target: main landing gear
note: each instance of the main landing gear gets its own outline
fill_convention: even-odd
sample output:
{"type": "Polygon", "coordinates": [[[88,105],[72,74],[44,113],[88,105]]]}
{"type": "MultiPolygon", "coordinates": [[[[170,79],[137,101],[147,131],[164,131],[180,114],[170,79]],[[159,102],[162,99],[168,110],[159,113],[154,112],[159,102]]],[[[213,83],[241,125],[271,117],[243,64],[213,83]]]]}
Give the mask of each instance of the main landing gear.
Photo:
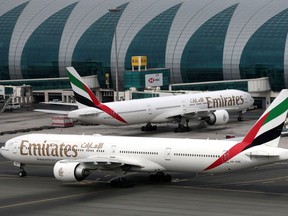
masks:
{"type": "Polygon", "coordinates": [[[121,177],[114,179],[110,181],[110,185],[113,187],[117,187],[124,188],[133,187],[133,184],[124,177],[121,177]]]}
{"type": "Polygon", "coordinates": [[[150,124],[152,123],[147,123],[146,126],[142,126],[141,129],[143,131],[156,131],[157,130],[157,126],[155,125],[150,124]]]}
{"type": "Polygon", "coordinates": [[[181,118],[181,119],[178,124],[178,127],[174,129],[174,132],[176,133],[180,132],[178,133],[189,132],[191,131],[191,130],[189,126],[188,127],[189,120],[184,118],[181,118]]]}
{"type": "Polygon", "coordinates": [[[240,113],[238,117],[238,121],[243,121],[244,117],[243,119],[243,113],[240,113]]]}
{"type": "Polygon", "coordinates": [[[14,162],[14,166],[20,167],[19,168],[20,170],[18,174],[19,177],[25,177],[27,174],[25,170],[24,169],[25,164],[20,163],[16,162],[14,162]]]}
{"type": "Polygon", "coordinates": [[[165,174],[162,172],[158,172],[155,174],[151,174],[149,177],[149,181],[153,183],[160,183],[167,182],[171,182],[172,178],[171,175],[167,174],[165,174]]]}
{"type": "Polygon", "coordinates": [[[111,180],[110,183],[110,184],[112,187],[116,187],[125,188],[132,187],[134,186],[131,182],[127,180],[125,176],[128,171],[129,171],[130,167],[131,166],[125,166],[121,168],[120,167],[115,169],[114,171],[117,176],[120,176],[116,178],[111,180]]]}

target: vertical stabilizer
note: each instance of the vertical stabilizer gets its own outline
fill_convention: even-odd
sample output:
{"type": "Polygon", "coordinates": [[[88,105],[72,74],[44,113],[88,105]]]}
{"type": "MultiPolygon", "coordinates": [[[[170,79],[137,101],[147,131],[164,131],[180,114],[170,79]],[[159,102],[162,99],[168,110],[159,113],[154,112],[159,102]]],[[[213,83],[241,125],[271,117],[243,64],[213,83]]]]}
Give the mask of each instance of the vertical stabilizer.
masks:
{"type": "Polygon", "coordinates": [[[204,170],[209,170],[217,167],[229,160],[240,153],[252,147],[263,145],[267,145],[271,146],[276,147],[278,146],[283,126],[285,121],[287,117],[288,103],[288,89],[283,89],[280,93],[272,103],[266,110],[250,130],[241,142],[237,143],[233,146],[213,163],[204,170]]]}
{"type": "Polygon", "coordinates": [[[255,146],[263,144],[276,147],[279,143],[279,141],[284,124],[287,117],[288,101],[288,89],[283,89],[268,108],[265,111],[259,119],[245,137],[242,142],[247,143],[251,143],[245,149],[255,146]]]}
{"type": "Polygon", "coordinates": [[[91,90],[84,82],[80,76],[74,68],[75,67],[67,67],[68,75],[74,94],[76,101],[78,105],[78,109],[80,109],[88,107],[96,108],[106,113],[112,117],[116,120],[121,122],[125,124],[127,124],[127,122],[115,111],[106,105],[100,102],[91,90]]]}
{"type": "Polygon", "coordinates": [[[74,68],[75,67],[67,67],[68,75],[72,88],[79,110],[80,108],[91,107],[96,107],[100,105],[101,104],[89,87],[86,85],[80,76],[74,68]]]}

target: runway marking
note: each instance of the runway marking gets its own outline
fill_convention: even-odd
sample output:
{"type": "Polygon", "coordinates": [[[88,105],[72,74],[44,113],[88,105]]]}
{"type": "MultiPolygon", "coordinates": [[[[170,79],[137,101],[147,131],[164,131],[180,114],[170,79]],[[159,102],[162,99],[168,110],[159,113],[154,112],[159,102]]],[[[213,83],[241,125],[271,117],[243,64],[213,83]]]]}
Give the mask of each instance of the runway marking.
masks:
{"type": "Polygon", "coordinates": [[[0,162],[0,164],[4,164],[13,163],[10,161],[3,161],[5,162],[0,162]]]}
{"type": "Polygon", "coordinates": [[[276,182],[274,181],[266,181],[262,182],[262,184],[270,184],[276,182]]]}
{"type": "MultiPolygon", "coordinates": [[[[270,183],[274,182],[278,180],[288,180],[288,176],[281,176],[283,177],[278,177],[265,179],[261,179],[248,181],[236,182],[227,183],[219,184],[202,184],[196,185],[200,187],[206,186],[209,187],[214,186],[237,185],[247,185],[253,183],[270,182],[270,183]]],[[[186,179],[187,181],[192,180],[194,179],[192,178],[190,179],[186,179]]],[[[178,181],[175,183],[180,182],[182,181],[178,181]]],[[[184,182],[183,180],[182,182],[184,182]]]]}
{"type": "Polygon", "coordinates": [[[235,192],[242,193],[259,194],[263,194],[268,195],[266,194],[273,195],[288,196],[288,193],[282,193],[284,194],[279,193],[267,192],[257,191],[241,190],[228,189],[218,188],[208,188],[210,187],[205,188],[192,186],[184,186],[168,185],[162,185],[166,187],[177,188],[185,189],[200,190],[209,190],[220,191],[235,192]]]}
{"type": "Polygon", "coordinates": [[[71,198],[79,196],[87,195],[100,192],[101,191],[95,191],[93,192],[89,192],[77,194],[75,194],[59,197],[45,199],[33,201],[26,202],[14,204],[8,205],[0,206],[0,209],[2,209],[16,207],[28,205],[40,203],[42,203],[46,202],[59,200],[64,199],[71,198]]]}

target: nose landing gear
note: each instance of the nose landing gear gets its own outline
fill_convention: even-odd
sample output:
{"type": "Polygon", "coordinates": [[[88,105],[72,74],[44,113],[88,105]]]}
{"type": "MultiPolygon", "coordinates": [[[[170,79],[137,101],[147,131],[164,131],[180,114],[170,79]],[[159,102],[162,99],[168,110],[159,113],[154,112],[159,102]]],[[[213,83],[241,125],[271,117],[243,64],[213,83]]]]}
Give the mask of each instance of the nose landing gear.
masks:
{"type": "Polygon", "coordinates": [[[14,162],[14,166],[19,167],[20,170],[18,174],[19,177],[25,177],[27,174],[25,170],[24,169],[25,164],[17,162],[14,162]]]}

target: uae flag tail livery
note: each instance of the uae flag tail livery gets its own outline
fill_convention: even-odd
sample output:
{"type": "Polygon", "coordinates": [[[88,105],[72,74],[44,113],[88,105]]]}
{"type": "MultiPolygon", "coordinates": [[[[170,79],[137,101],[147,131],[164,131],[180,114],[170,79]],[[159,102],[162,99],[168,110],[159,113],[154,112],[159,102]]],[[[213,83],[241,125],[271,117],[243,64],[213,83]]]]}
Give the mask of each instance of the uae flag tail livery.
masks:
{"type": "Polygon", "coordinates": [[[226,162],[235,156],[244,151],[252,147],[255,147],[261,145],[265,145],[273,147],[277,147],[278,146],[281,134],[285,121],[287,117],[288,101],[288,89],[283,89],[278,96],[273,102],[266,110],[259,119],[253,126],[251,130],[246,135],[243,140],[232,147],[213,163],[204,170],[210,170],[217,167],[226,162]],[[229,157],[226,156],[229,155],[229,157]]]}
{"type": "Polygon", "coordinates": [[[67,67],[68,75],[77,104],[79,109],[90,107],[96,108],[108,114],[119,121],[124,122],[122,123],[127,123],[125,120],[110,108],[98,100],[95,95],[91,90],[84,82],[80,76],[77,72],[73,67],[67,67]]]}

